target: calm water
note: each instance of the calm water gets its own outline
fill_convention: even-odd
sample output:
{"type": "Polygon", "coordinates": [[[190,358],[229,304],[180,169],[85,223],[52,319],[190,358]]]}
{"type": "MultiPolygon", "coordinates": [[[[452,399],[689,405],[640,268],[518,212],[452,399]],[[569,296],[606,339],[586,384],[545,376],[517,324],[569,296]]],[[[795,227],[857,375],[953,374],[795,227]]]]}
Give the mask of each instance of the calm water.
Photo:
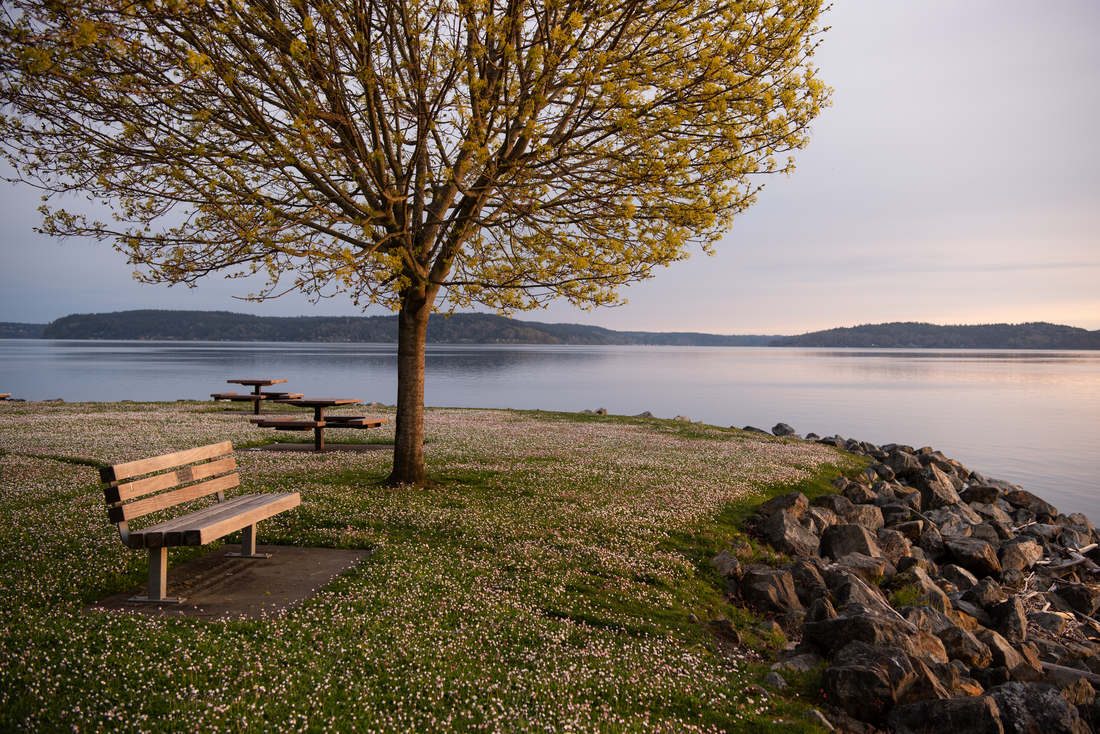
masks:
{"type": "MultiPolygon", "coordinates": [[[[769,428],[781,420],[801,432],[934,447],[987,476],[1011,480],[1049,500],[1065,512],[1081,511],[1100,522],[1100,352],[905,350],[805,350],[762,348],[471,346],[435,345],[428,347],[426,401],[429,406],[482,407],[576,411],[604,407],[614,414],[637,414],[647,410],[659,417],[684,416],[713,425],[769,428]]],[[[0,340],[0,391],[31,400],[62,398],[73,401],[208,399],[210,392],[250,389],[226,384],[228,378],[286,378],[285,388],[314,397],[349,397],[392,404],[396,401],[396,349],[394,345],[344,344],[0,340]]]]}

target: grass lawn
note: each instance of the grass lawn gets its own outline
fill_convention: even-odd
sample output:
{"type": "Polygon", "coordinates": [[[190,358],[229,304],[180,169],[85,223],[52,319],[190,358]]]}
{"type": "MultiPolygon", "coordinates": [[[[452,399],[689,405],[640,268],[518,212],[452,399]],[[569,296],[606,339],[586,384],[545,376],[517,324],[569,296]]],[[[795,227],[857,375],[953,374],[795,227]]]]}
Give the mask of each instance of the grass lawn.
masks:
{"type": "MultiPolygon", "coordinates": [[[[96,467],[231,439],[238,448],[270,442],[275,432],[250,426],[245,409],[209,403],[0,403],[0,731],[336,731],[435,732],[817,731],[801,713],[817,702],[812,672],[770,697],[756,687],[768,671],[766,656],[785,640],[758,627],[762,620],[722,601],[722,584],[708,561],[740,534],[738,520],[752,504],[796,486],[812,494],[855,463],[829,447],[674,421],[519,411],[435,409],[426,412],[425,448],[432,487],[385,489],[391,453],[237,453],[243,492],[300,491],[302,506],[259,524],[260,544],[375,549],[370,558],[281,619],[240,622],[168,620],[80,612],[83,605],[145,581],[146,553],[124,549],[106,515],[96,467]],[[722,650],[705,622],[721,615],[735,622],[750,643],[738,651],[722,650]]],[[[339,435],[370,442],[392,440],[392,422],[387,428],[339,435]]],[[[171,549],[170,566],[211,549],[171,549]]]]}

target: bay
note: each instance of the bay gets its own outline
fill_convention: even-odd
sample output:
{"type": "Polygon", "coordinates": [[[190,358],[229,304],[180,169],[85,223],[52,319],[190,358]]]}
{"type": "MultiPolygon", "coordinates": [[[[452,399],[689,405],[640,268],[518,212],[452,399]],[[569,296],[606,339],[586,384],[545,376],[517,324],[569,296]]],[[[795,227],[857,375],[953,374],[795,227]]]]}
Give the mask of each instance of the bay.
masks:
{"type": "MultiPolygon", "coordinates": [[[[635,415],[647,410],[664,419],[682,415],[711,425],[768,428],[783,420],[801,433],[837,434],[879,444],[891,442],[933,447],[988,476],[1012,481],[1051,501],[1064,512],[1082,512],[1100,521],[1100,352],[814,349],[711,347],[488,345],[429,345],[426,358],[426,404],[430,406],[532,409],[573,412],[604,407],[612,414],[635,415]]],[[[89,401],[207,399],[212,392],[249,390],[225,383],[232,378],[287,378],[283,387],[313,397],[349,397],[390,404],[396,401],[396,345],[387,344],[165,342],[0,340],[0,391],[31,400],[89,401]]]]}

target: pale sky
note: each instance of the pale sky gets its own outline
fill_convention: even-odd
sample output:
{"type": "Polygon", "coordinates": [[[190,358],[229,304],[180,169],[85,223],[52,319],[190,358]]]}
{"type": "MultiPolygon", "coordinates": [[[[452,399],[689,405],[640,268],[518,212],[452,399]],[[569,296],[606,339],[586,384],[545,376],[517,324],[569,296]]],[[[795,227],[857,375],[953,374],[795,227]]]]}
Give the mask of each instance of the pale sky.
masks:
{"type": "MultiPolygon", "coordinates": [[[[1093,0],[1057,0],[1039,4],[1017,0],[836,0],[825,21],[831,28],[816,59],[824,82],[834,88],[833,105],[817,119],[809,147],[797,154],[797,169],[790,178],[772,178],[754,208],[737,220],[712,259],[698,254],[622,291],[631,303],[624,307],[584,312],[562,304],[516,316],[524,320],[594,324],[618,330],[691,331],[726,334],[793,334],[864,323],[921,321],[944,324],[1043,321],[1100,330],[1100,41],[1100,4],[1093,0]]],[[[333,299],[314,305],[297,296],[257,305],[232,299],[256,288],[210,279],[195,290],[136,284],[123,257],[106,245],[71,241],[62,246],[30,231],[37,220],[38,192],[0,184],[0,321],[44,323],[69,314],[148,308],[222,310],[280,316],[362,314],[347,299],[333,299]]]]}

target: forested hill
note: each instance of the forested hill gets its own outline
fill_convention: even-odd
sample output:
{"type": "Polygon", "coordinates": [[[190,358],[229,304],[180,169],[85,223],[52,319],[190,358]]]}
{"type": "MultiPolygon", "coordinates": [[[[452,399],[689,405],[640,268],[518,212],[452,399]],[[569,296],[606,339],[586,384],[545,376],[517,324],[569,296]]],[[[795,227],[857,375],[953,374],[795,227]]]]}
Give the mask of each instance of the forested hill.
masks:
{"type": "Polygon", "coordinates": [[[970,349],[1051,349],[1084,350],[1100,349],[1100,330],[1090,332],[1084,329],[1041,322],[1017,324],[993,324],[962,326],[944,326],[913,322],[891,323],[840,328],[781,338],[771,342],[771,346],[786,347],[820,347],[841,348],[848,347],[970,349]]]}
{"type": "MultiPolygon", "coordinates": [[[[1042,322],[961,326],[941,326],[910,321],[832,329],[788,337],[752,335],[733,336],[685,332],[620,332],[593,326],[522,321],[489,314],[436,315],[429,320],[428,343],[478,343],[604,345],[735,346],[985,349],[1048,349],[1087,350],[1100,349],[1100,332],[1042,322]]],[[[356,342],[395,343],[397,339],[397,316],[344,317],[265,317],[217,311],[140,310],[98,314],[71,314],[47,325],[0,323],[0,338],[35,338],[54,339],[247,341],[299,342],[356,342]]]]}
{"type": "MultiPolygon", "coordinates": [[[[151,340],[317,342],[357,342],[394,343],[397,339],[397,316],[343,317],[266,317],[221,312],[157,310],[142,310],[97,314],[75,314],[58,319],[46,326],[41,335],[45,339],[151,340]]],[[[501,343],[524,344],[731,346],[765,346],[777,336],[727,336],[693,333],[618,332],[598,327],[570,324],[548,324],[515,320],[491,314],[455,314],[448,317],[436,315],[429,320],[427,339],[429,343],[501,343]]]]}
{"type": "Polygon", "coordinates": [[[42,324],[19,323],[9,322],[0,322],[0,339],[34,339],[39,338],[46,325],[42,324]]]}

